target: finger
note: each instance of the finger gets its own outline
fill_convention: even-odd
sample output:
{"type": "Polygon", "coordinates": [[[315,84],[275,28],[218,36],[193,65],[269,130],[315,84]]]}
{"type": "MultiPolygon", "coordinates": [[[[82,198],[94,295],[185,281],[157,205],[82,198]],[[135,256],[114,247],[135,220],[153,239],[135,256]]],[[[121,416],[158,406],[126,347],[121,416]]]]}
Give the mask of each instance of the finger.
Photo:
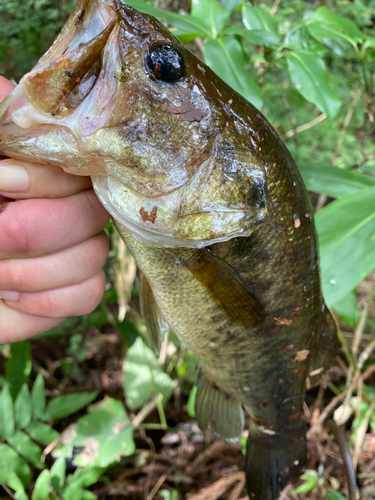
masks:
{"type": "Polygon", "coordinates": [[[0,300],[0,345],[13,342],[24,340],[30,337],[47,331],[63,322],[67,318],[43,318],[27,314],[10,308],[5,302],[0,300]]]}
{"type": "Polygon", "coordinates": [[[1,76],[0,77],[0,103],[15,87],[15,85],[8,80],[1,76]]]}
{"type": "Polygon", "coordinates": [[[7,205],[4,211],[0,213],[0,259],[34,257],[54,253],[76,245],[88,239],[103,230],[109,219],[109,215],[102,206],[92,189],[89,189],[67,198],[49,199],[34,199],[12,202],[7,205]]]}
{"type": "Polygon", "coordinates": [[[23,292],[33,292],[50,290],[80,283],[96,274],[104,266],[108,253],[109,245],[107,235],[103,232],[67,250],[50,255],[26,259],[8,259],[0,261],[0,297],[8,298],[2,291],[23,292]]]}
{"type": "Polygon", "coordinates": [[[76,176],[68,174],[60,167],[11,159],[0,160],[0,194],[16,199],[35,198],[51,198],[66,197],[91,187],[91,177],[80,176],[76,176]]]}
{"type": "Polygon", "coordinates": [[[17,301],[3,301],[12,309],[31,315],[52,318],[58,318],[72,316],[78,316],[91,313],[99,304],[104,293],[105,289],[105,273],[101,270],[95,275],[81,283],[66,287],[48,291],[29,293],[21,292],[17,301]]]}

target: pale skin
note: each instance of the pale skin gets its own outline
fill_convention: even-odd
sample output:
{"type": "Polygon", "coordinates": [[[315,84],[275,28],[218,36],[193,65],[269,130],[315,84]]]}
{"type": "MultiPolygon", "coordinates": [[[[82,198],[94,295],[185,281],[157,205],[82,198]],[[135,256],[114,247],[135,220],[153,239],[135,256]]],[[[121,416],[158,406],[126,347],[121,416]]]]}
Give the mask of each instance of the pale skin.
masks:
{"type": "MultiPolygon", "coordinates": [[[[103,230],[110,218],[92,190],[90,178],[69,175],[58,167],[3,158],[0,162],[0,204],[10,199],[16,201],[8,204],[0,214],[0,298],[0,344],[19,341],[44,332],[64,321],[67,317],[88,314],[100,303],[105,287],[105,276],[102,269],[108,254],[108,240],[103,230]],[[17,193],[11,190],[13,180],[15,171],[19,188],[17,193]]],[[[0,103],[12,90],[15,85],[0,76],[0,103]]]]}

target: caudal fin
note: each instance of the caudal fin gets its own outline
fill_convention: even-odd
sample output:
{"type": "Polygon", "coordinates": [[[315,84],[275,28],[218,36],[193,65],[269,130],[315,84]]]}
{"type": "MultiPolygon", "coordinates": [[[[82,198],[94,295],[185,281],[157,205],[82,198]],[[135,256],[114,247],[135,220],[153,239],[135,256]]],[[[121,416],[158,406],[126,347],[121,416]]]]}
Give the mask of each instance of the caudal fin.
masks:
{"type": "Polygon", "coordinates": [[[246,482],[250,500],[277,500],[281,492],[290,481],[298,477],[305,466],[306,462],[306,446],[305,429],[301,429],[288,435],[277,433],[273,435],[269,435],[263,432],[259,431],[255,425],[251,423],[247,445],[246,464],[246,482]]]}

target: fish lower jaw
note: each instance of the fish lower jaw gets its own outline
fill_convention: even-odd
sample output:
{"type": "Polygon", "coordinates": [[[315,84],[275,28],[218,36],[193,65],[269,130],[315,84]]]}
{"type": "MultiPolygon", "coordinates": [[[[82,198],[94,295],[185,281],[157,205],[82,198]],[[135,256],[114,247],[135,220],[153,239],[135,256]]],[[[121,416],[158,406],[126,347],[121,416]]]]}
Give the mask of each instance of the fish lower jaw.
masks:
{"type": "Polygon", "coordinates": [[[103,205],[117,223],[120,228],[130,234],[132,237],[146,246],[166,248],[177,248],[181,247],[194,248],[202,248],[217,243],[227,241],[235,237],[242,236],[242,231],[238,231],[238,234],[229,234],[218,238],[206,240],[201,239],[189,240],[184,240],[176,238],[173,234],[168,234],[167,231],[163,232],[159,229],[152,230],[151,223],[151,216],[146,212],[148,218],[147,222],[138,223],[122,212],[119,202],[115,206],[111,196],[107,177],[101,176],[93,176],[92,179],[94,189],[99,199],[103,205]]]}

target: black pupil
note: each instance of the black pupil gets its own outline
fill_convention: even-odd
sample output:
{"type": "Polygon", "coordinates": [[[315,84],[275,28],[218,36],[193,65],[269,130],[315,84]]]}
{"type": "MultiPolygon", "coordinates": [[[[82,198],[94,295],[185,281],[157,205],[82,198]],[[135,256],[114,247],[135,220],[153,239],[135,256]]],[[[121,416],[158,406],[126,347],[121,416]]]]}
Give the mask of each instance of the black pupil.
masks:
{"type": "Polygon", "coordinates": [[[162,44],[164,45],[158,45],[150,48],[147,55],[147,65],[153,75],[156,79],[167,81],[175,81],[181,78],[184,72],[184,64],[182,56],[173,48],[171,46],[162,44]]]}

